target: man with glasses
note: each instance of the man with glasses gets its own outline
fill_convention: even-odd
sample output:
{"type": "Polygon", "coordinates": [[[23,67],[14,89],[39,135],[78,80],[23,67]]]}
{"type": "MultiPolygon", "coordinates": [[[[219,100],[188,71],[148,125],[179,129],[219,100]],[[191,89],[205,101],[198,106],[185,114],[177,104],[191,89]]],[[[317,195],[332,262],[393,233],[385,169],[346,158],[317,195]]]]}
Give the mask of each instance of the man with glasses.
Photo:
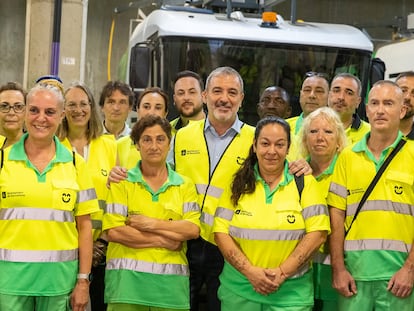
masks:
{"type": "Polygon", "coordinates": [[[292,110],[289,100],[289,96],[287,92],[283,88],[276,86],[270,86],[264,90],[260,98],[260,101],[257,105],[257,112],[260,119],[261,119],[267,116],[277,116],[286,119],[290,117],[292,110]]]}
{"type": "Polygon", "coordinates": [[[100,106],[104,115],[104,119],[103,123],[104,127],[104,133],[114,135],[116,139],[129,135],[131,130],[126,121],[130,112],[132,111],[134,100],[134,93],[128,85],[120,81],[109,81],[103,88],[100,98],[99,103],[100,106]]]}
{"type": "Polygon", "coordinates": [[[356,111],[361,101],[361,82],[357,77],[349,73],[340,73],[334,77],[331,83],[328,99],[328,106],[330,107],[338,113],[340,117],[345,130],[348,141],[348,144],[352,144],[360,140],[370,129],[369,123],[361,120],[356,111]]]}
{"type": "Polygon", "coordinates": [[[26,93],[20,84],[13,82],[9,82],[4,85],[0,86],[0,135],[4,136],[0,141],[0,147],[4,148],[13,144],[19,140],[23,133],[24,117],[26,93]]]}
{"type": "Polygon", "coordinates": [[[402,73],[397,77],[396,82],[403,92],[404,99],[403,103],[406,109],[405,115],[400,121],[400,130],[409,140],[414,140],[414,126],[413,122],[414,112],[414,71],[407,71],[409,72],[402,73]]]}

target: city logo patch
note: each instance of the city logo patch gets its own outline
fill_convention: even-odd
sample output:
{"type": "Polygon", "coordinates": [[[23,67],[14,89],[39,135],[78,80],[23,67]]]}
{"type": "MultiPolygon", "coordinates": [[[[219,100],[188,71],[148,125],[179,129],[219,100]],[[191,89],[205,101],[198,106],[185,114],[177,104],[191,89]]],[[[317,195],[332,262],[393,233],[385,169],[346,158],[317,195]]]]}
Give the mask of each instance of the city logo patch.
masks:
{"type": "Polygon", "coordinates": [[[62,200],[65,204],[66,203],[70,202],[71,198],[71,195],[68,193],[63,193],[62,196],[62,200]]]}
{"type": "Polygon", "coordinates": [[[248,211],[244,211],[239,209],[238,208],[235,212],[236,215],[247,216],[252,216],[252,213],[248,211]]]}
{"type": "Polygon", "coordinates": [[[184,156],[194,154],[199,154],[201,153],[200,150],[190,150],[182,149],[181,152],[181,156],[184,156]]]}

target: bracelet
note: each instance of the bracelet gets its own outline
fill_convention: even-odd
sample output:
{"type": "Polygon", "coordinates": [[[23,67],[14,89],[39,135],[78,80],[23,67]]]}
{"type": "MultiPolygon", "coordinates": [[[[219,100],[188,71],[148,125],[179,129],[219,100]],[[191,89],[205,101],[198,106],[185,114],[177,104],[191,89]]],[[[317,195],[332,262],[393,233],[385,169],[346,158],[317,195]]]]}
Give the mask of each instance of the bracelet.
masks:
{"type": "Polygon", "coordinates": [[[107,243],[109,242],[101,238],[98,238],[96,241],[100,242],[106,246],[108,246],[109,243],[107,243]]]}

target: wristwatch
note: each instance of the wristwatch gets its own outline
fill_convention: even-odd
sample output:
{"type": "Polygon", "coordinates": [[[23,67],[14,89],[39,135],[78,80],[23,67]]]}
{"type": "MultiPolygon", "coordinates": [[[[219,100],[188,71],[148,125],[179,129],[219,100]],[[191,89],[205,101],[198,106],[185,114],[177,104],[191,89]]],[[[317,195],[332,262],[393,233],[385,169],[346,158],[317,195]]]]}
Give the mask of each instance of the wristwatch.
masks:
{"type": "Polygon", "coordinates": [[[78,281],[80,279],[88,280],[90,283],[92,280],[92,274],[90,273],[79,273],[78,275],[77,273],[77,277],[78,281]]]}

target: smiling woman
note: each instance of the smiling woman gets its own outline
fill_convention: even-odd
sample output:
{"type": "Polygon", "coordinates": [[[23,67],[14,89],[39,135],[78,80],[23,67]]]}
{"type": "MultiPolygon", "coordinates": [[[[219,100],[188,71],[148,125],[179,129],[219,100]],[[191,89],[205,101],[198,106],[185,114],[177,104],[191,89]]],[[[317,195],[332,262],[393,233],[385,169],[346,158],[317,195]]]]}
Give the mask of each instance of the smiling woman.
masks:
{"type": "Polygon", "coordinates": [[[80,156],[74,155],[63,146],[54,135],[63,117],[63,96],[59,89],[50,85],[37,85],[28,93],[25,120],[27,131],[15,144],[4,149],[3,164],[0,174],[0,190],[4,195],[0,202],[1,215],[0,228],[0,236],[8,236],[9,238],[0,240],[0,249],[7,250],[0,253],[0,310],[27,310],[66,311],[69,303],[74,311],[84,310],[88,301],[89,277],[91,266],[91,258],[92,240],[90,214],[99,210],[95,192],[84,162],[80,156]]]}
{"type": "Polygon", "coordinates": [[[92,310],[104,311],[106,308],[103,297],[105,264],[106,235],[102,233],[102,222],[103,212],[105,207],[108,190],[106,186],[107,177],[110,171],[116,164],[117,150],[116,143],[112,135],[103,135],[103,127],[98,109],[91,92],[87,86],[78,82],[74,82],[66,91],[64,95],[65,99],[65,116],[57,134],[62,143],[70,150],[76,152],[84,158],[95,188],[99,202],[100,211],[91,215],[93,230],[94,247],[93,260],[93,267],[94,281],[91,285],[90,290],[92,310]]]}
{"type": "Polygon", "coordinates": [[[226,260],[220,278],[221,284],[218,293],[223,311],[238,310],[256,311],[266,309],[311,310],[313,305],[312,280],[310,261],[312,254],[325,240],[330,230],[328,214],[325,201],[313,176],[305,176],[302,194],[300,195],[293,176],[289,173],[286,158],[290,143],[290,128],[286,121],[278,117],[265,117],[258,122],[253,143],[248,156],[244,163],[234,176],[233,184],[222,194],[214,220],[215,241],[226,260]]]}

